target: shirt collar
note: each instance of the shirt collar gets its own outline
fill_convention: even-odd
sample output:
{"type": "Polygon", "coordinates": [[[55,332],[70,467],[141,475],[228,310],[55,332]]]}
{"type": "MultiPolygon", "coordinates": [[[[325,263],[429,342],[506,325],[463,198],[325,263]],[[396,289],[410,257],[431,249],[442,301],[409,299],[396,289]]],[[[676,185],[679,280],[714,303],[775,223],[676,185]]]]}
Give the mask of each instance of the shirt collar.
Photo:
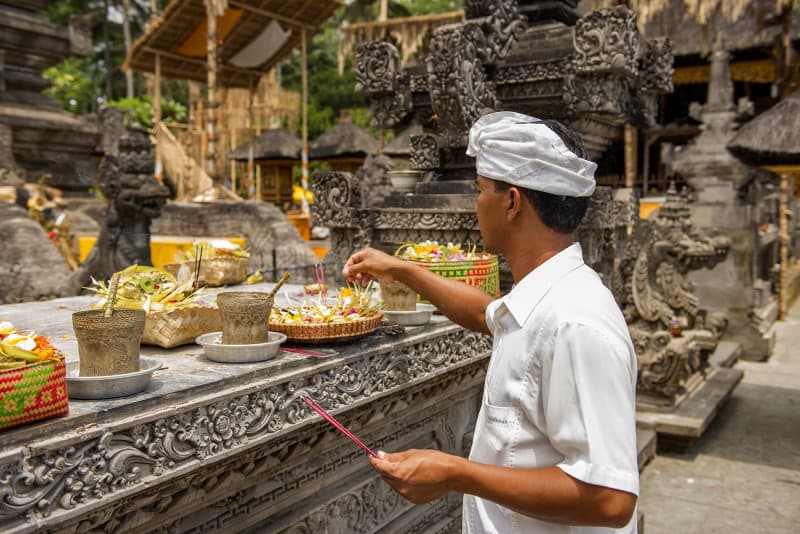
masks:
{"type": "Polygon", "coordinates": [[[524,324],[536,306],[549,291],[553,285],[566,275],[584,264],[581,245],[576,242],[547,260],[525,276],[520,282],[513,287],[511,292],[501,299],[519,326],[524,324]]]}

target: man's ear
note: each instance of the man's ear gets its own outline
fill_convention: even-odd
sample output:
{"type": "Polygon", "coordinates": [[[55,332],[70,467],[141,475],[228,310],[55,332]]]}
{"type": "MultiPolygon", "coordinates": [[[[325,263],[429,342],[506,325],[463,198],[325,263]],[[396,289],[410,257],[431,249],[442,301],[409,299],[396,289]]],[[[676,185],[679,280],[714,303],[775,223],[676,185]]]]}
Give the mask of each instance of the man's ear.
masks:
{"type": "Polygon", "coordinates": [[[506,215],[509,222],[513,221],[520,214],[522,207],[522,195],[519,189],[513,186],[506,191],[506,215]]]}

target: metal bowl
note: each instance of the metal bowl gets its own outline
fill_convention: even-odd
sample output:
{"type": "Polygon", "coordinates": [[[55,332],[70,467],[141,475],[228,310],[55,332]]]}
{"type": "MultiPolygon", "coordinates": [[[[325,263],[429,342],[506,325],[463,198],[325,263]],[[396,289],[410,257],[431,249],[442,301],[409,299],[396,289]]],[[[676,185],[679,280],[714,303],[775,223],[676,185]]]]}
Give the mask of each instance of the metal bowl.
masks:
{"type": "Polygon", "coordinates": [[[144,358],[140,358],[140,370],[135,372],[113,375],[84,377],[79,375],[79,361],[67,363],[67,374],[66,378],[68,393],[68,397],[76,399],[107,399],[132,395],[142,392],[147,388],[154,372],[162,367],[162,363],[156,360],[144,358]]]}
{"type": "Polygon", "coordinates": [[[382,312],[387,319],[403,326],[418,326],[427,324],[430,320],[435,307],[431,304],[417,303],[416,310],[402,311],[392,311],[384,310],[382,312]]]}
{"type": "Polygon", "coordinates": [[[246,344],[221,344],[221,332],[214,332],[202,335],[196,339],[196,343],[203,347],[206,357],[210,360],[221,363],[251,363],[265,361],[273,358],[278,354],[280,345],[287,340],[287,336],[281,333],[270,331],[268,341],[264,343],[246,344]]]}

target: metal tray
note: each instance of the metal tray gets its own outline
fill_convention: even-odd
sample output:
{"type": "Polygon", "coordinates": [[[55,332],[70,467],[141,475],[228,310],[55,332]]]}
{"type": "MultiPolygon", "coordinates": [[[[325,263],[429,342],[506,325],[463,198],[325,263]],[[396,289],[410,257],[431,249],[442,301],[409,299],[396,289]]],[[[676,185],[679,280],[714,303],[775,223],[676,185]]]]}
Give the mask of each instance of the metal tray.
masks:
{"type": "Polygon", "coordinates": [[[383,310],[383,314],[388,320],[404,326],[418,326],[426,324],[429,322],[436,307],[430,304],[416,303],[416,310],[402,311],[393,311],[383,310]]]}
{"type": "Polygon", "coordinates": [[[265,361],[273,358],[278,354],[280,345],[287,340],[287,336],[281,333],[270,331],[267,343],[245,344],[224,344],[220,343],[222,332],[214,332],[202,335],[196,339],[196,343],[202,346],[208,359],[220,363],[251,363],[265,361]]]}
{"type": "Polygon", "coordinates": [[[162,363],[156,360],[145,358],[140,358],[140,370],[135,372],[115,375],[86,377],[79,376],[79,368],[80,362],[67,362],[67,374],[66,379],[69,398],[76,399],[107,399],[132,395],[142,392],[147,388],[154,372],[162,367],[162,363]]]}

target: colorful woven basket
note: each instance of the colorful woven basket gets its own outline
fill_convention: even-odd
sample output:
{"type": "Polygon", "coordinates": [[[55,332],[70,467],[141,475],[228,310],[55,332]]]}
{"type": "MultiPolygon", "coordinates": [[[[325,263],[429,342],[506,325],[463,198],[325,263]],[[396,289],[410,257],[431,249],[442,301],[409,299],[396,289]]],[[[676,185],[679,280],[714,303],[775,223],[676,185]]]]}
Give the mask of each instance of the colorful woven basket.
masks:
{"type": "MultiPolygon", "coordinates": [[[[482,289],[491,296],[499,297],[499,263],[496,255],[490,255],[484,259],[469,260],[454,262],[424,262],[413,260],[408,260],[446,278],[450,278],[462,281],[472,286],[482,289]]],[[[428,302],[422,298],[421,302],[428,302]]]]}
{"type": "Polygon", "coordinates": [[[376,331],[380,325],[383,315],[379,312],[375,312],[367,316],[351,321],[336,323],[300,324],[270,323],[269,327],[271,331],[284,333],[289,341],[305,344],[320,345],[342,343],[362,338],[376,331]]]}
{"type": "Polygon", "coordinates": [[[147,314],[141,342],[148,345],[155,345],[164,348],[171,348],[186,344],[193,343],[198,336],[211,332],[220,331],[222,327],[221,315],[219,309],[200,306],[189,306],[165,311],[152,312],[147,314]]]}
{"type": "Polygon", "coordinates": [[[0,429],[6,428],[39,420],[68,414],[68,397],[66,383],[66,367],[64,361],[51,360],[32,364],[19,368],[0,371],[0,429]]]}

